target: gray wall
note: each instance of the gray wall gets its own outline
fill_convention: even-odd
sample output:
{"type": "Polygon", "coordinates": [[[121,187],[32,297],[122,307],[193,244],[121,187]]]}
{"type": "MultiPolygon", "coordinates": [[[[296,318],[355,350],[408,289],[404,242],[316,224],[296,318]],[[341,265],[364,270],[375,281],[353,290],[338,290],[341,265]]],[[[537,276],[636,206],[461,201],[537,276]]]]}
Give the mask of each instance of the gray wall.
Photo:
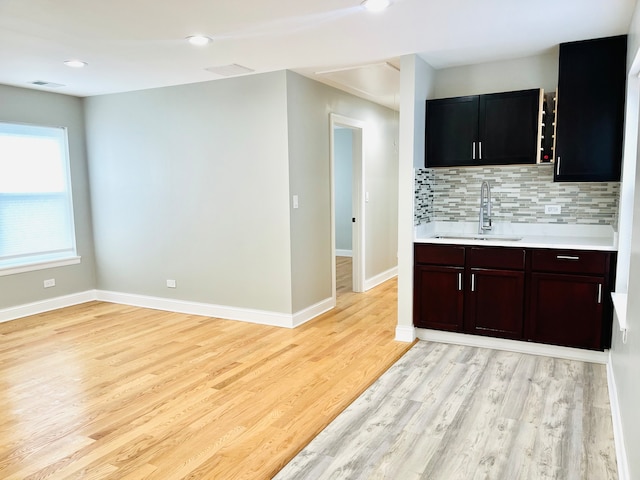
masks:
{"type": "Polygon", "coordinates": [[[336,249],[341,250],[352,250],[352,203],[353,155],[353,131],[348,128],[336,128],[334,134],[335,188],[335,221],[336,249]]]}
{"type": "Polygon", "coordinates": [[[528,89],[541,88],[548,92],[555,91],[558,79],[558,70],[559,50],[557,47],[544,54],[510,60],[436,70],[434,98],[440,98],[528,89]]]}
{"type": "Polygon", "coordinates": [[[395,145],[398,137],[398,116],[397,112],[363,100],[291,72],[287,72],[287,94],[289,138],[289,187],[291,194],[299,195],[300,208],[291,211],[292,287],[294,312],[331,297],[331,233],[330,198],[330,127],[329,114],[334,113],[365,122],[364,156],[365,188],[370,194],[370,202],[366,204],[365,221],[366,256],[365,261],[365,280],[396,266],[398,211],[397,197],[398,157],[395,145]]]}
{"type": "Polygon", "coordinates": [[[88,184],[84,121],[82,99],[64,95],[0,85],[0,121],[52,126],[63,126],[68,128],[68,137],[77,250],[82,259],[80,264],[4,276],[0,276],[0,309],[34,302],[65,295],[82,292],[95,288],[95,266],[93,241],[91,225],[91,209],[88,184]],[[57,286],[44,290],[43,279],[55,278],[57,286]]]}
{"type": "Polygon", "coordinates": [[[99,289],[291,314],[287,128],[285,71],[210,82],[88,98],[85,103],[97,258],[97,285],[99,289]],[[176,279],[177,289],[166,288],[166,279],[176,279]]]}
{"type": "MultiPolygon", "coordinates": [[[[640,169],[635,168],[635,177],[627,176],[628,169],[623,170],[623,189],[633,192],[633,209],[630,216],[620,217],[621,230],[631,232],[629,263],[627,318],[629,329],[627,344],[623,343],[619,329],[614,324],[613,341],[611,352],[612,368],[616,385],[629,469],[629,479],[640,479],[640,457],[637,453],[637,448],[640,443],[640,414],[638,408],[640,400],[640,298],[637,294],[640,290],[640,169]],[[627,182],[634,182],[634,188],[628,189],[627,182]],[[622,228],[623,221],[631,229],[622,228]]],[[[630,29],[628,45],[628,55],[630,67],[640,53],[640,9],[637,3],[630,29]]],[[[639,134],[637,115],[633,115],[635,125],[628,125],[625,142],[636,142],[639,134]]],[[[638,156],[637,151],[633,147],[634,158],[625,158],[625,162],[635,162],[637,168],[638,156]]],[[[628,82],[636,89],[640,88],[635,76],[633,82],[628,82]]],[[[632,75],[638,75],[638,62],[636,61],[632,75]]],[[[638,101],[637,91],[632,95],[627,96],[638,101]]],[[[627,261],[627,258],[622,258],[618,261],[627,261]]],[[[638,108],[637,103],[633,108],[638,108]]]]}

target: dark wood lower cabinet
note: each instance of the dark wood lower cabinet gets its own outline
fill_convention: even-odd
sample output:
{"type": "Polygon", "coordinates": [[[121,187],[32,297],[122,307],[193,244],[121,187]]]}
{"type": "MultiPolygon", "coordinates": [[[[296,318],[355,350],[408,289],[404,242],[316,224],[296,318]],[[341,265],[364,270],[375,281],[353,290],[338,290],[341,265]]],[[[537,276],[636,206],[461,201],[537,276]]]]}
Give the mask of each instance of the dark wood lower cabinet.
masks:
{"type": "Polygon", "coordinates": [[[533,341],[580,348],[602,349],[603,292],[605,281],[604,277],[600,277],[541,273],[532,273],[531,278],[531,289],[530,316],[528,324],[528,337],[533,341]]]}
{"type": "Polygon", "coordinates": [[[610,347],[612,318],[610,290],[614,280],[615,252],[544,249],[529,249],[510,247],[479,247],[473,246],[416,244],[414,274],[414,325],[418,327],[524,340],[563,346],[600,350],[610,347]]]}
{"type": "Polygon", "coordinates": [[[508,338],[519,339],[523,338],[524,302],[524,293],[525,275],[523,271],[518,271],[483,269],[477,269],[471,268],[470,289],[467,293],[466,299],[465,332],[508,338]]]}
{"type": "Polygon", "coordinates": [[[462,331],[463,323],[463,302],[464,298],[462,288],[463,267],[449,267],[432,265],[416,267],[414,275],[414,323],[418,327],[452,331],[462,331]]]}

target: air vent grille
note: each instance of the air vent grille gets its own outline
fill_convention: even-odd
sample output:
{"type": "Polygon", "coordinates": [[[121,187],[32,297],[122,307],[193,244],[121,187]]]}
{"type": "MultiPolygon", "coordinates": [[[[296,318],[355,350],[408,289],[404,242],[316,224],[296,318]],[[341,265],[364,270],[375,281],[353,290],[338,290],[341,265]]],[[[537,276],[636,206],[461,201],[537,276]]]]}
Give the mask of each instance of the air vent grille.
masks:
{"type": "Polygon", "coordinates": [[[64,87],[66,85],[56,83],[39,80],[37,80],[29,83],[33,84],[32,85],[45,87],[54,88],[64,87]]]}
{"type": "Polygon", "coordinates": [[[254,72],[255,70],[241,65],[235,64],[229,64],[231,65],[226,65],[210,67],[205,69],[210,72],[215,74],[227,77],[232,76],[242,75],[254,72]]]}

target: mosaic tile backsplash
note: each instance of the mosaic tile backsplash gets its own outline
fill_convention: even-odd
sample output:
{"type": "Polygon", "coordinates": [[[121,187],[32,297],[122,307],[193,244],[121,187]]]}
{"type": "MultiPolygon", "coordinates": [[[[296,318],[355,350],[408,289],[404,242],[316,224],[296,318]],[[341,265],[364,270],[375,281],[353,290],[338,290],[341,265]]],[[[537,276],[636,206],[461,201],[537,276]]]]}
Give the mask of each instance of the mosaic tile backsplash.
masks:
{"type": "Polygon", "coordinates": [[[620,182],[553,182],[553,164],[543,165],[419,169],[415,170],[415,225],[433,221],[477,221],[479,208],[481,182],[485,180],[491,184],[492,204],[492,217],[495,222],[524,223],[550,223],[612,225],[616,230],[620,182]],[[561,205],[561,215],[545,214],[545,205],[561,205]]]}

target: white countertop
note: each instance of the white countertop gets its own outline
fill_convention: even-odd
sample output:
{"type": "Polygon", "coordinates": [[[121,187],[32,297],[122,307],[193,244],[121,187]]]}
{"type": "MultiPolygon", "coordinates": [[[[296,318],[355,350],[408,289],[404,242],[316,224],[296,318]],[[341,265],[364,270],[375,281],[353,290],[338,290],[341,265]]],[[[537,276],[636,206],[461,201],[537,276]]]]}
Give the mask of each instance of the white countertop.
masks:
{"type": "Polygon", "coordinates": [[[494,224],[492,230],[484,234],[478,234],[478,222],[431,222],[415,227],[414,242],[419,243],[446,244],[542,248],[612,251],[617,251],[617,234],[610,226],[602,225],[531,224],[512,224],[506,223],[494,224]],[[460,237],[458,238],[435,238],[437,237],[460,237]],[[486,237],[490,239],[481,239],[477,237],[486,237]]]}

